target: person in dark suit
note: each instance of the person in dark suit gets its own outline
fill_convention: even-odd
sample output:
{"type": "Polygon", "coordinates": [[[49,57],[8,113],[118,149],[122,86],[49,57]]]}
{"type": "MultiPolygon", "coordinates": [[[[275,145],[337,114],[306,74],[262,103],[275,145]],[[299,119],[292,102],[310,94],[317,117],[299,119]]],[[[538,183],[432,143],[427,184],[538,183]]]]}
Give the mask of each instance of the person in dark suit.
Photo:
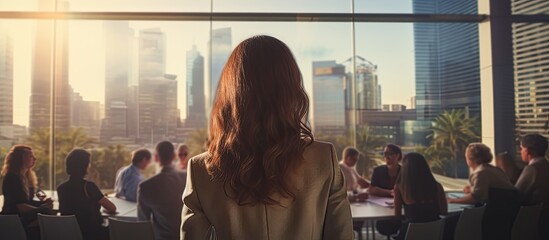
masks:
{"type": "Polygon", "coordinates": [[[545,157],[545,154],[548,148],[548,142],[546,138],[538,134],[528,134],[521,139],[520,150],[521,148],[521,159],[527,164],[524,168],[515,186],[520,192],[525,204],[531,205],[543,203],[543,209],[541,215],[540,215],[539,228],[540,239],[549,239],[549,216],[549,163],[545,157]]]}
{"type": "Polygon", "coordinates": [[[179,239],[179,235],[181,222],[181,213],[183,205],[182,196],[186,182],[186,173],[178,170],[171,164],[175,158],[175,152],[173,144],[167,141],[161,141],[156,146],[155,160],[163,167],[160,173],[142,182],[138,188],[138,199],[137,203],[138,215],[138,220],[143,221],[152,220],[156,240],[171,239],[179,239]]]}

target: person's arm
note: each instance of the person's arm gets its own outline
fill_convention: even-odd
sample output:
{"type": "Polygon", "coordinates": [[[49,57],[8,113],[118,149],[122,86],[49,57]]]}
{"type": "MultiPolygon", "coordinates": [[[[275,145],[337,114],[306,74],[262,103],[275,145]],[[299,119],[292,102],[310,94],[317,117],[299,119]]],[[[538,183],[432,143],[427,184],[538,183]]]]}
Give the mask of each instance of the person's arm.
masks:
{"type": "Polygon", "coordinates": [[[195,182],[193,178],[195,165],[194,161],[197,161],[198,159],[191,158],[188,163],[187,172],[187,177],[186,184],[182,199],[184,204],[183,206],[181,220],[181,232],[180,234],[181,240],[188,239],[203,239],[207,234],[211,224],[205,215],[201,203],[195,190],[195,182]]]}
{"type": "Polygon", "coordinates": [[[108,199],[109,198],[103,197],[98,201],[101,206],[105,209],[107,213],[116,213],[117,208],[116,208],[115,204],[108,199]]]}
{"type": "Polygon", "coordinates": [[[359,177],[358,179],[357,177],[357,182],[361,188],[369,188],[370,184],[367,180],[360,176],[359,177]]]}
{"type": "Polygon", "coordinates": [[[443,215],[449,214],[448,213],[448,207],[447,202],[446,195],[442,186],[440,183],[437,183],[437,200],[439,208],[439,213],[443,215]]]}
{"type": "Polygon", "coordinates": [[[116,213],[116,206],[110,200],[106,198],[96,184],[92,182],[87,181],[85,184],[85,187],[87,191],[88,197],[87,195],[88,198],[96,201],[105,209],[107,213],[116,213]]]}
{"type": "Polygon", "coordinates": [[[477,202],[471,193],[467,194],[464,195],[466,196],[459,198],[448,198],[447,201],[449,203],[469,204],[474,204],[477,202]]]}
{"type": "Polygon", "coordinates": [[[144,199],[143,190],[141,186],[141,185],[138,186],[137,201],[138,221],[146,221],[151,219],[152,209],[147,205],[145,200],[144,199]]]}
{"type": "Polygon", "coordinates": [[[339,166],[336,154],[333,145],[330,147],[332,164],[332,174],[333,178],[330,186],[326,212],[326,217],[324,222],[323,239],[353,239],[352,220],[350,205],[347,199],[346,187],[344,181],[343,175],[339,166]]]}
{"type": "Polygon", "coordinates": [[[399,188],[395,188],[394,193],[395,191],[394,202],[394,210],[395,216],[399,217],[399,219],[402,215],[402,209],[403,201],[399,190],[397,189],[399,188]]]}

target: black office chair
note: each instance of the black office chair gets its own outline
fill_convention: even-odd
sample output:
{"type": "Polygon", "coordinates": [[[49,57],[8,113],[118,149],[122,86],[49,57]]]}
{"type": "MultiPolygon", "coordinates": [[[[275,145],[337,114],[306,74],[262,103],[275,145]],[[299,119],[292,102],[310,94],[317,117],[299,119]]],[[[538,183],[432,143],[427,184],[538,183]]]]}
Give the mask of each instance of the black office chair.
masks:
{"type": "Polygon", "coordinates": [[[490,188],[483,218],[482,225],[482,231],[483,239],[511,240],[511,231],[520,206],[520,194],[517,189],[512,189],[490,188]]]}

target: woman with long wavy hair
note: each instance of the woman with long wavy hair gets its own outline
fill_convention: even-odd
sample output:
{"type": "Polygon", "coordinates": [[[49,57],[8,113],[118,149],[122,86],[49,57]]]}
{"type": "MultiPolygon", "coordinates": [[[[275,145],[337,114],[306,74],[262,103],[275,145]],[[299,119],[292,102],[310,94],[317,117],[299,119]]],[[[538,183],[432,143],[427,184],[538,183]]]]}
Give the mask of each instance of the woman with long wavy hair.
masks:
{"type": "Polygon", "coordinates": [[[309,108],[308,97],[303,87],[301,73],[291,51],[282,41],[269,36],[255,36],[241,42],[232,53],[222,72],[211,114],[208,151],[189,160],[188,179],[183,197],[184,205],[182,216],[182,239],[202,239],[213,232],[221,239],[352,239],[352,221],[344,183],[334,148],[331,144],[314,141],[310,128],[305,123],[309,108]]]}
{"type": "Polygon", "coordinates": [[[4,164],[1,173],[3,178],[2,189],[4,197],[4,204],[2,208],[2,214],[18,214],[27,232],[28,239],[39,239],[39,232],[37,220],[37,213],[50,213],[53,206],[53,201],[49,198],[39,201],[33,200],[35,190],[37,190],[37,177],[32,169],[35,165],[36,159],[31,147],[24,145],[13,145],[4,159],[4,164]]]}

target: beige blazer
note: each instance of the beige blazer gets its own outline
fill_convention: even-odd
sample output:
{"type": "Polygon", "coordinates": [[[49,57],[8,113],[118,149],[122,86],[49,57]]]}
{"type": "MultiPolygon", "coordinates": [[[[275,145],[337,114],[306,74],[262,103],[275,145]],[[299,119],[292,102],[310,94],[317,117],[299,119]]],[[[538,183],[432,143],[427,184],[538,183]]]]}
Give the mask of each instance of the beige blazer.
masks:
{"type": "Polygon", "coordinates": [[[352,239],[352,219],[344,181],[338,163],[334,147],[328,143],[316,141],[304,151],[304,161],[293,178],[294,185],[297,189],[295,201],[272,196],[281,200],[282,206],[261,204],[240,206],[226,195],[222,183],[212,181],[205,168],[204,160],[208,155],[204,153],[192,158],[189,163],[186,188],[183,195],[183,201],[184,205],[182,213],[181,239],[187,239],[198,240],[207,239],[210,226],[214,227],[218,239],[261,239],[280,240],[293,239],[325,239],[329,240],[352,239]]]}

